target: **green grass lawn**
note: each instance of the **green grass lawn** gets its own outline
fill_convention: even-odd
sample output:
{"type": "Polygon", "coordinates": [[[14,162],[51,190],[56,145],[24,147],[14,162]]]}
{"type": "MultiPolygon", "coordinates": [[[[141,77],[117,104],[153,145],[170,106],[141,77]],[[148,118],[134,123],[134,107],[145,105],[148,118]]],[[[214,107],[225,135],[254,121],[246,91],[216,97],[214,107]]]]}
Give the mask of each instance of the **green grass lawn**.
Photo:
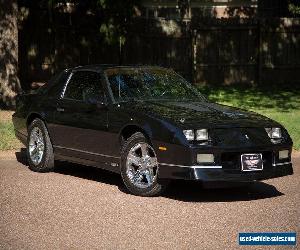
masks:
{"type": "MultiPolygon", "coordinates": [[[[11,120],[5,121],[4,121],[0,119],[0,150],[7,150],[20,148],[20,143],[16,138],[14,132],[13,124],[12,124],[11,120]]],[[[0,110],[0,114],[1,116],[1,112],[0,110]]]]}
{"type": "Polygon", "coordinates": [[[275,120],[285,126],[292,138],[294,143],[294,148],[298,150],[300,149],[300,88],[292,89],[294,90],[276,87],[264,88],[235,86],[224,86],[222,87],[199,87],[201,92],[210,100],[219,103],[254,111],[275,120]]]}

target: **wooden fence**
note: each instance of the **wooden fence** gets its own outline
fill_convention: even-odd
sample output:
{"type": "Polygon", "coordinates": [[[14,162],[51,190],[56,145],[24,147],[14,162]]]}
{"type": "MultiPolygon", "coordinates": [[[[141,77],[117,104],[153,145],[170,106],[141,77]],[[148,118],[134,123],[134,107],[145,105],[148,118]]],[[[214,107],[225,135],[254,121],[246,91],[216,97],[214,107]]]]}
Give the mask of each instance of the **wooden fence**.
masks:
{"type": "Polygon", "coordinates": [[[108,44],[99,31],[99,23],[93,19],[85,18],[85,24],[67,21],[50,23],[41,21],[40,13],[27,22],[19,32],[19,68],[21,81],[23,88],[27,88],[31,82],[47,80],[54,71],[71,66],[96,63],[152,64],[173,68],[194,83],[219,85],[240,84],[300,84],[300,79],[297,75],[300,67],[300,19],[206,19],[194,20],[190,22],[180,23],[173,20],[152,20],[138,19],[129,26],[124,44],[116,42],[108,44]]]}
{"type": "Polygon", "coordinates": [[[206,24],[194,24],[193,28],[194,42],[193,50],[194,60],[194,74],[193,78],[195,82],[207,84],[223,84],[227,85],[237,83],[244,83],[253,84],[257,82],[258,76],[257,63],[258,65],[258,50],[259,44],[258,27],[257,23],[249,22],[242,23],[238,20],[233,22],[218,22],[206,24]]]}

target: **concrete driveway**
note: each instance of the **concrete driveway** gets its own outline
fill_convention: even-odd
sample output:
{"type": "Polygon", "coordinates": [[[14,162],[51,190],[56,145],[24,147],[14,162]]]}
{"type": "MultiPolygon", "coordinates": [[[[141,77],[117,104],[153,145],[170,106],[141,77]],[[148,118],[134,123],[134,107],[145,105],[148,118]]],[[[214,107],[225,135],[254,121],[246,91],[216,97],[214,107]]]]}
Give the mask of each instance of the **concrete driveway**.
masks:
{"type": "Polygon", "coordinates": [[[300,189],[299,180],[300,156],[298,152],[293,159],[295,175],[257,183],[248,188],[217,190],[203,190],[199,184],[186,182],[174,182],[164,196],[152,198],[143,198],[127,194],[119,176],[102,170],[70,164],[60,163],[56,172],[43,174],[31,172],[27,167],[22,153],[17,152],[17,161],[14,153],[0,153],[0,249],[159,249],[238,249],[238,232],[285,232],[296,231],[299,238],[299,210],[300,204],[299,193],[300,189]]]}

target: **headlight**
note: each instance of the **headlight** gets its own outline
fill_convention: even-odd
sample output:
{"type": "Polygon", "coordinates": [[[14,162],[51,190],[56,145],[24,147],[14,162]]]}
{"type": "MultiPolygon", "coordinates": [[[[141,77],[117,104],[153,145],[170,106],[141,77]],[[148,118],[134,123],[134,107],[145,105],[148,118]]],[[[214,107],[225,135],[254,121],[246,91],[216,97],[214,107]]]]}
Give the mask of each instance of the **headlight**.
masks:
{"type": "Polygon", "coordinates": [[[266,131],[268,135],[271,139],[278,139],[282,138],[282,136],[281,129],[279,128],[265,128],[266,131]]]}
{"type": "Polygon", "coordinates": [[[195,140],[195,137],[194,130],[183,130],[183,132],[187,140],[190,141],[195,140]]]}
{"type": "Polygon", "coordinates": [[[207,129],[200,129],[196,130],[196,140],[202,141],[203,140],[208,140],[208,133],[207,129]]]}
{"type": "Polygon", "coordinates": [[[199,129],[195,131],[193,130],[183,130],[183,132],[185,136],[188,141],[192,141],[194,140],[201,141],[208,140],[208,130],[206,129],[199,129]]]}

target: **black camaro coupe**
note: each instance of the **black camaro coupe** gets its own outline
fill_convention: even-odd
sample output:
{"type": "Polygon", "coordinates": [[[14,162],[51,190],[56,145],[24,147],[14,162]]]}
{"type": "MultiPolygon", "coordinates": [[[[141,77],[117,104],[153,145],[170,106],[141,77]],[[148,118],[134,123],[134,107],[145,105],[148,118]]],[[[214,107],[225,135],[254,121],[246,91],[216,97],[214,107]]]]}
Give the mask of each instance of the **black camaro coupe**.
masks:
{"type": "Polygon", "coordinates": [[[277,122],[255,113],[209,102],[187,81],[171,70],[159,67],[141,66],[90,65],[64,70],[52,78],[49,82],[34,93],[17,96],[17,108],[13,118],[16,136],[26,145],[30,170],[41,172],[51,171],[54,167],[54,160],[63,160],[101,168],[120,173],[128,190],[135,195],[154,196],[162,192],[170,179],[198,180],[207,185],[230,184],[234,183],[243,184],[255,181],[289,175],[293,173],[291,159],[292,141],[286,129],[277,122]]]}

